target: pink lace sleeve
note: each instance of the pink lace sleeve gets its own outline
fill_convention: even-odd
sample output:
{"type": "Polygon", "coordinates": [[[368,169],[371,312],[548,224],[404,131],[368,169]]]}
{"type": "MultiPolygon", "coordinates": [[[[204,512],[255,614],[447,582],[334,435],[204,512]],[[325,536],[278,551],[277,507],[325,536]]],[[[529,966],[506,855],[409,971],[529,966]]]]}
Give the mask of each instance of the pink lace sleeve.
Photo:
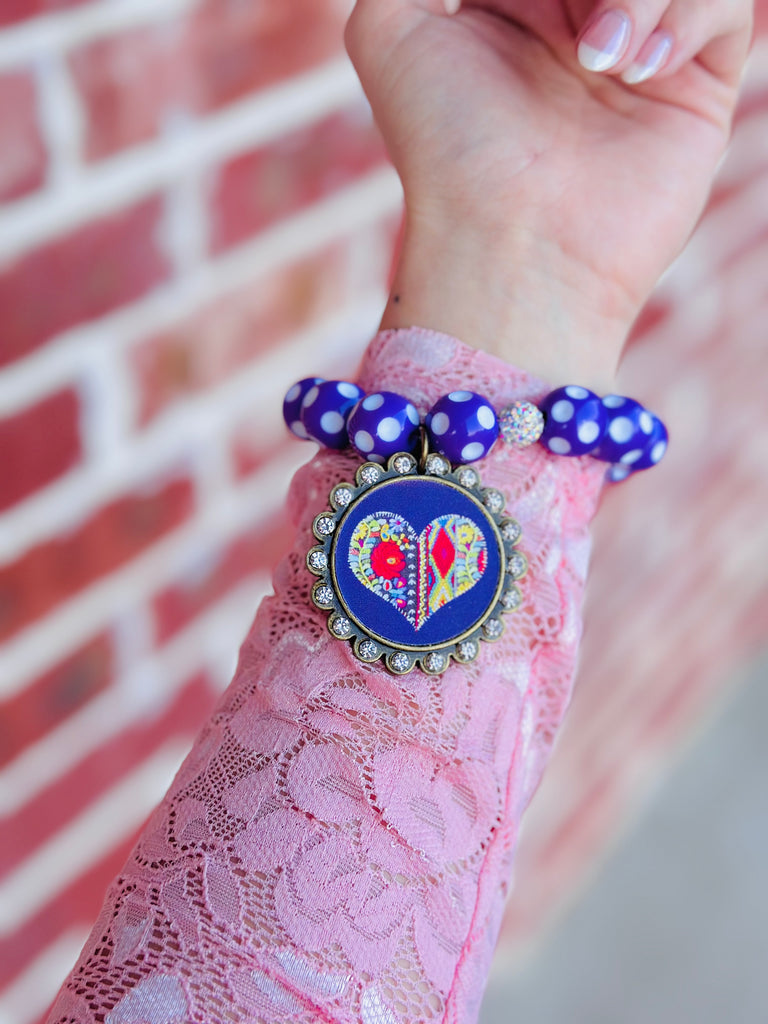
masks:
{"type": "MultiPolygon", "coordinates": [[[[501,489],[524,530],[522,547],[530,561],[523,603],[501,643],[484,645],[480,659],[470,666],[453,666],[439,679],[417,671],[400,679],[356,661],[346,645],[329,637],[325,616],[308,600],[312,580],[304,566],[313,517],[325,506],[332,483],[350,476],[351,454],[322,452],[296,476],[289,504],[298,517],[295,546],[276,572],[274,596],[263,603],[241,653],[237,674],[110,891],[99,919],[48,1020],[57,1024],[159,1024],[257,1022],[404,1024],[436,1020],[468,1024],[476,1019],[503,908],[520,817],[536,786],[570,694],[580,630],[579,612],[589,552],[589,527],[604,470],[588,460],[555,458],[538,446],[520,453],[500,444],[481,467],[484,481],[501,489]]],[[[382,387],[405,392],[425,411],[440,395],[457,388],[477,389],[500,407],[516,397],[541,397],[543,383],[442,335],[416,329],[379,334],[366,355],[359,382],[368,390],[382,387]]]]}

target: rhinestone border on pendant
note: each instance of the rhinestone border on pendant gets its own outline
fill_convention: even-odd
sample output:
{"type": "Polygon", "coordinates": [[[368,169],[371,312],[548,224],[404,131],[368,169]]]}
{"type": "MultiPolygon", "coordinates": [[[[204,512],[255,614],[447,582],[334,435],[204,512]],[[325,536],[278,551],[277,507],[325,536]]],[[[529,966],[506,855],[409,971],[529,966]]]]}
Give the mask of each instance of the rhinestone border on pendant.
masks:
{"type": "Polygon", "coordinates": [[[528,567],[526,556],[517,547],[523,535],[517,520],[504,515],[505,498],[497,489],[483,487],[478,471],[465,464],[454,469],[446,458],[434,452],[426,456],[422,467],[414,456],[408,453],[393,454],[385,466],[372,462],[363,463],[357,470],[355,482],[340,482],[331,489],[328,509],[316,516],[313,523],[313,533],[318,542],[307,553],[306,566],[317,579],[312,590],[312,600],[316,607],[328,614],[328,630],[334,638],[350,643],[357,660],[371,665],[382,659],[387,669],[394,675],[406,675],[418,666],[429,675],[441,675],[452,660],[466,665],[479,657],[481,641],[496,642],[505,632],[504,616],[518,609],[522,603],[522,594],[517,584],[526,574],[528,567]],[[445,508],[449,511],[458,491],[462,507],[474,507],[488,529],[489,539],[495,542],[498,565],[497,574],[488,578],[493,593],[480,611],[463,595],[466,623],[433,643],[414,644],[383,638],[361,620],[344,589],[336,569],[336,540],[347,524],[354,525],[355,505],[376,490],[386,493],[386,484],[405,479],[445,487],[445,508]]]}

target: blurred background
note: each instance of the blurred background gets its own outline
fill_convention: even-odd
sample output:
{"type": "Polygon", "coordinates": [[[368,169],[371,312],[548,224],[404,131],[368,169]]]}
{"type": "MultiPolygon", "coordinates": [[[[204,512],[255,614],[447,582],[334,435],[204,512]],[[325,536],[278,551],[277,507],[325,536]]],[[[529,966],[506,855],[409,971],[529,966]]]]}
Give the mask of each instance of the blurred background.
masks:
{"type": "MultiPolygon", "coordinates": [[[[400,192],[340,42],[349,0],[0,0],[0,754],[0,1024],[36,1024],[74,962],[109,883],[234,668],[237,651],[287,537],[280,511],[288,478],[311,450],[283,436],[282,393],[301,372],[349,375],[378,322],[400,216],[400,192]]],[[[598,518],[580,681],[554,761],[528,817],[482,1023],[746,1022],[766,1020],[768,991],[764,975],[768,844],[764,731],[768,653],[768,358],[768,0],[759,0],[758,32],[732,146],[702,225],[638,322],[620,384],[668,419],[674,443],[663,469],[607,493],[598,518]]]]}

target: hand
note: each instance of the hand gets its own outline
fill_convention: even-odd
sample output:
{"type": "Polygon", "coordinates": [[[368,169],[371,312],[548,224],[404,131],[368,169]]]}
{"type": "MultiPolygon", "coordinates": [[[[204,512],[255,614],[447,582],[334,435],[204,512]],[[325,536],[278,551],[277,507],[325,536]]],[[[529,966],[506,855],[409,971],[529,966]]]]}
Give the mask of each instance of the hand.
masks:
{"type": "Polygon", "coordinates": [[[686,241],[702,209],[729,136],[731,118],[751,34],[751,0],[627,0],[601,23],[610,4],[577,0],[470,0],[458,14],[447,17],[442,0],[359,0],[347,31],[347,44],[406,192],[407,228],[397,287],[400,302],[390,302],[385,326],[423,321],[553,378],[573,373],[603,384],[612,375],[629,327],[658,279],[686,241]]]}

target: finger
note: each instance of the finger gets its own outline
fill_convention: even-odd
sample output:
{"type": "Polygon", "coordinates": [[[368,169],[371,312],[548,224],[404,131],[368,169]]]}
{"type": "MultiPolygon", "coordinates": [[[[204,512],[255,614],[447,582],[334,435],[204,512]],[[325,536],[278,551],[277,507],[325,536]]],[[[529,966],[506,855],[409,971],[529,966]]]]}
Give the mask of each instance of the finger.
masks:
{"type": "Polygon", "coordinates": [[[401,38],[424,17],[438,15],[444,16],[458,12],[462,0],[357,0],[346,26],[345,41],[350,58],[360,71],[360,62],[366,60],[372,51],[385,52],[389,45],[401,38]]]}
{"type": "Polygon", "coordinates": [[[726,3],[721,0],[675,0],[661,19],[659,29],[672,35],[676,41],[672,54],[658,73],[666,77],[673,74],[694,58],[714,75],[729,84],[738,84],[750,46],[753,26],[753,4],[748,0],[726,3]]]}
{"type": "Polygon", "coordinates": [[[590,12],[579,33],[577,45],[577,54],[580,64],[587,70],[600,73],[621,73],[631,66],[659,24],[669,5],[669,0],[625,0],[620,6],[613,0],[601,0],[590,12]]]}

